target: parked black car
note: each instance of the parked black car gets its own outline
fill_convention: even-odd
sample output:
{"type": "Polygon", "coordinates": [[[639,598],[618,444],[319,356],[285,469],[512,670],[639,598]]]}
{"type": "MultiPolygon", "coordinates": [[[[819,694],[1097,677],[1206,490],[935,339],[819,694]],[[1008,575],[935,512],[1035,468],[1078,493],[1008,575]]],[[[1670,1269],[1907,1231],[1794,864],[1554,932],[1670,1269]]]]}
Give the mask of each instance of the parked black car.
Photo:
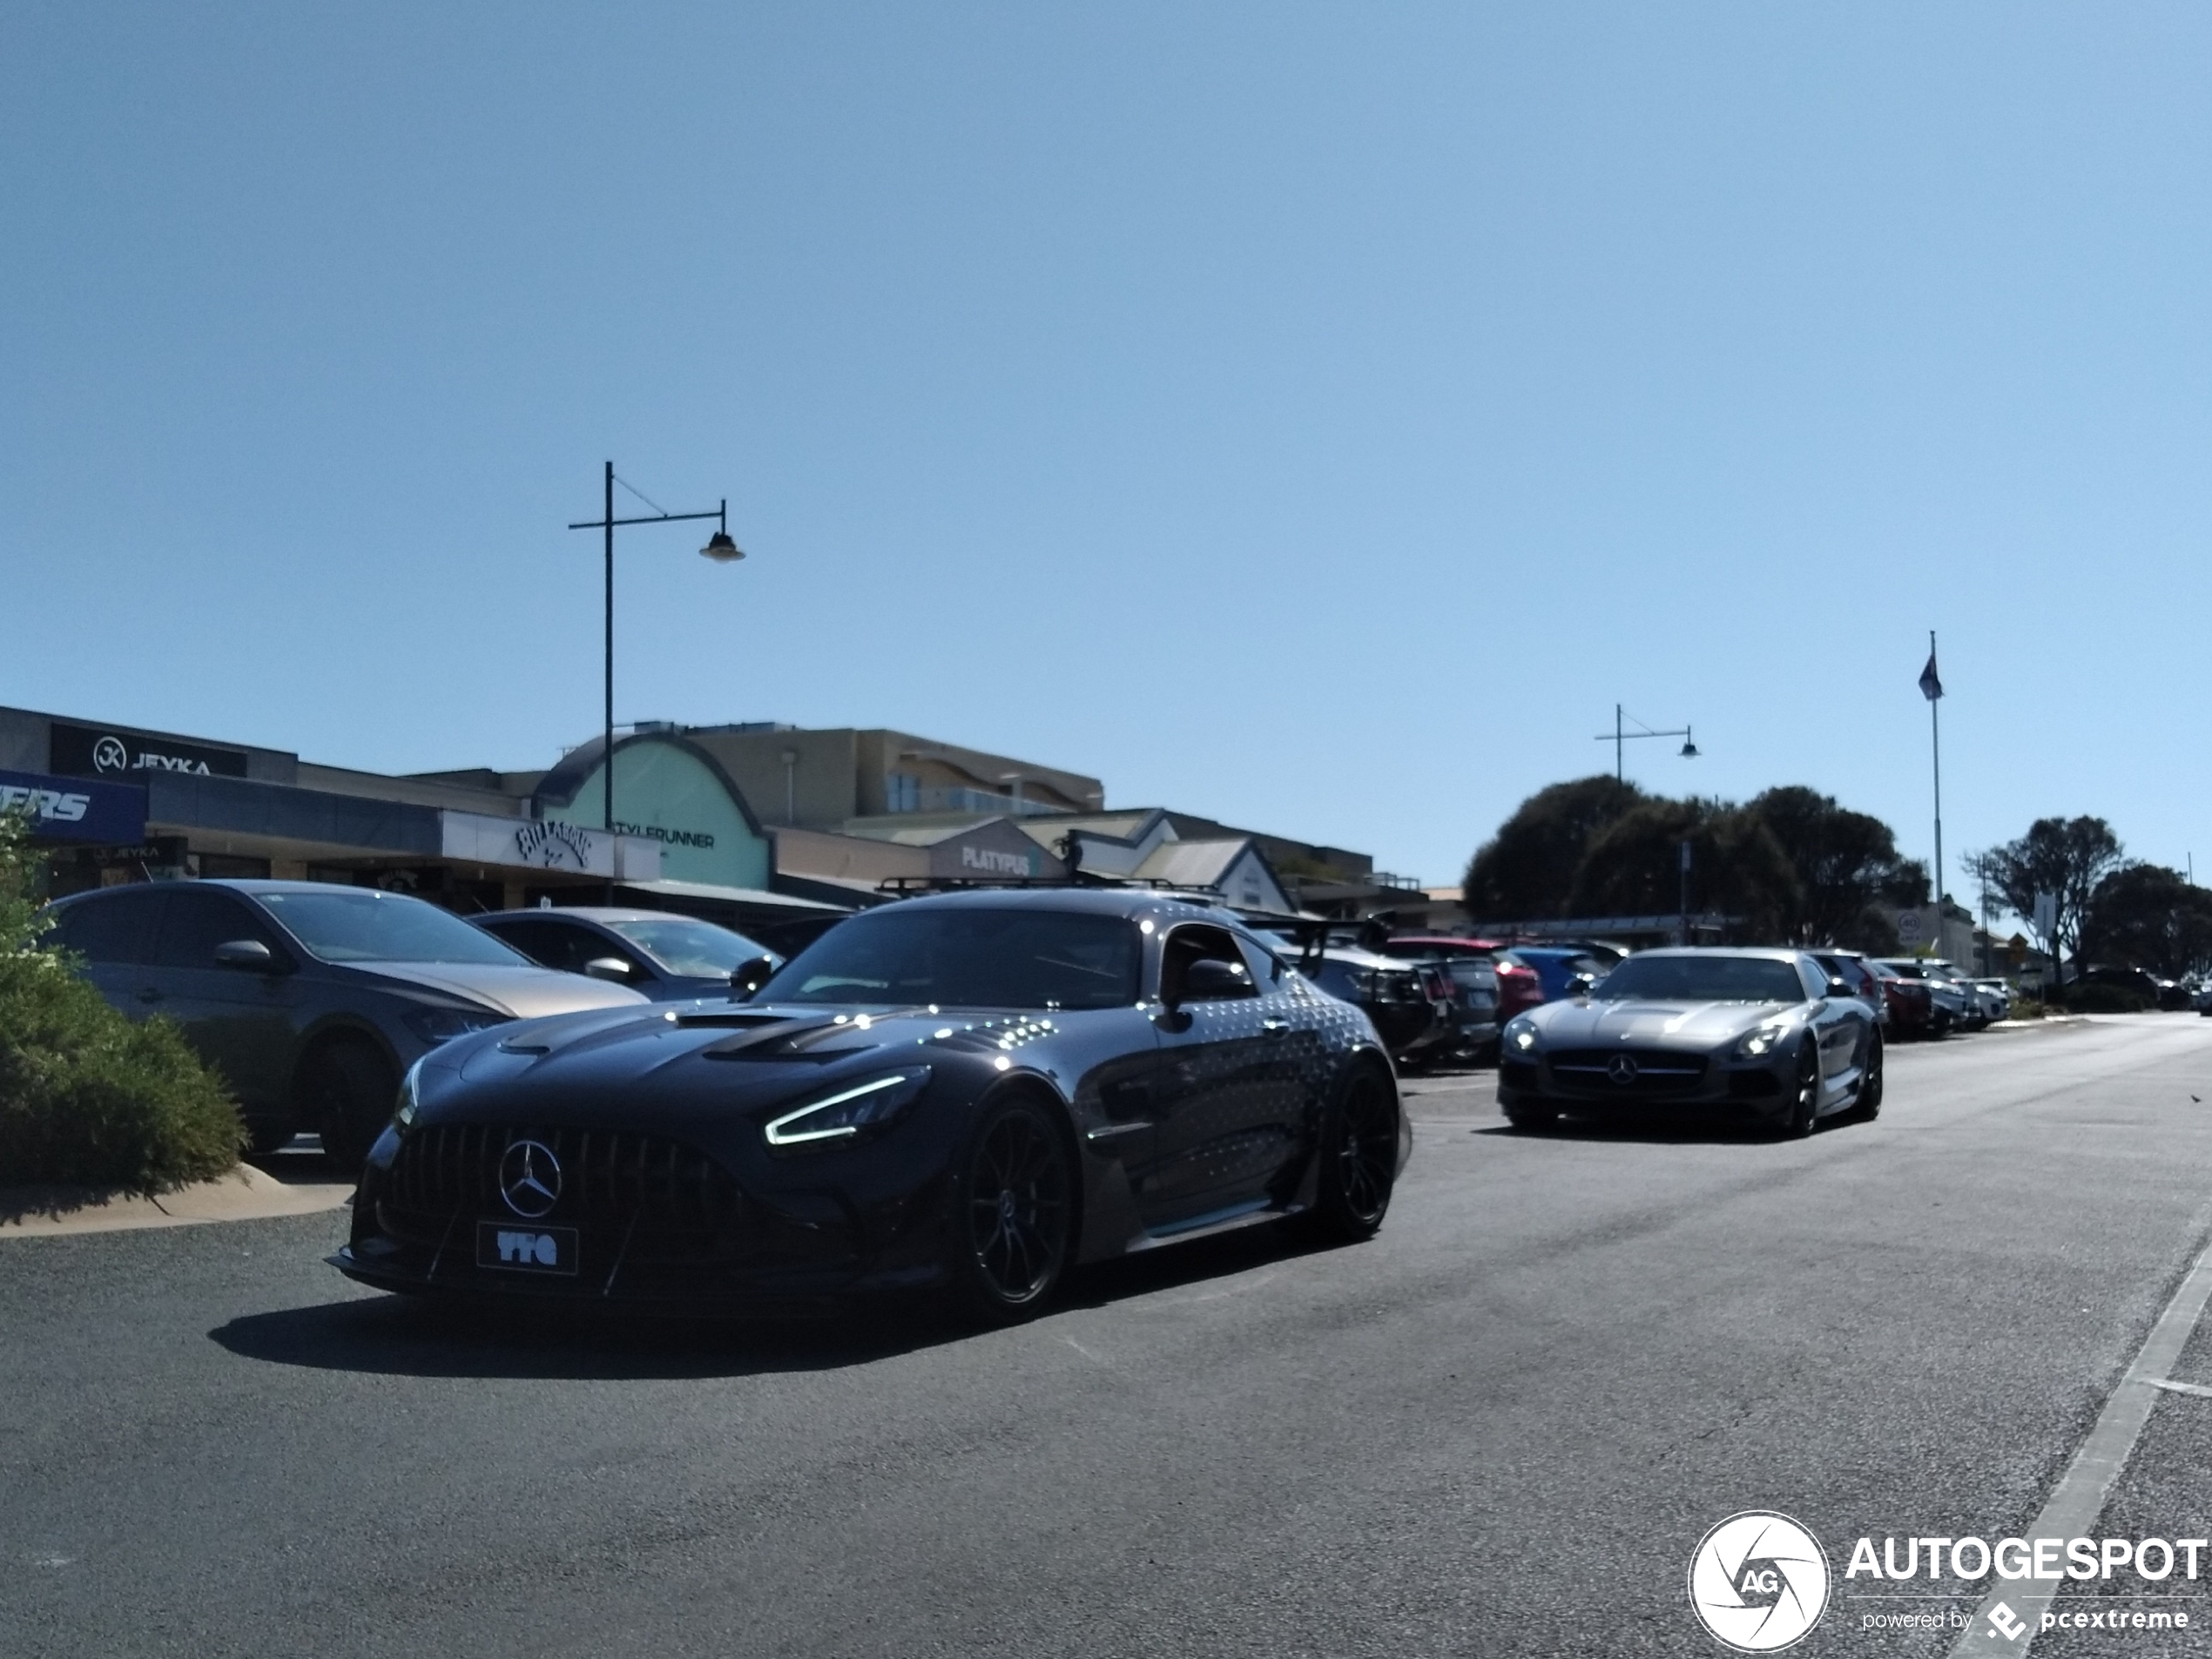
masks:
{"type": "Polygon", "coordinates": [[[1480,1063],[1496,1063],[1501,1026],[1499,981],[1493,948],[1486,942],[1450,935],[1406,935],[1392,936],[1377,948],[1394,959],[1429,964],[1441,970],[1450,983],[1453,1031],[1447,1042],[1453,1057],[1480,1063]]]}
{"type": "Polygon", "coordinates": [[[302,1129],[321,1133],[327,1154],[341,1167],[356,1168],[389,1117],[403,1069],[453,1037],[523,1017],[643,1002],[635,991],[538,967],[487,934],[428,902],[401,894],[320,883],[207,881],[134,884],[57,900],[50,941],[82,956],[90,979],[111,1004],[132,1017],[166,1014],[231,1085],[258,1150],[273,1150],[302,1129]]]}
{"type": "Polygon", "coordinates": [[[566,972],[588,974],[637,990],[656,1001],[727,995],[733,974],[745,963],[764,960],[780,967],[784,957],[737,932],[702,920],[657,911],[598,907],[546,907],[489,914],[469,920],[543,966],[566,972]]]}
{"type": "Polygon", "coordinates": [[[431,1054],[408,1072],[394,1124],[372,1150],[339,1269],[384,1288],[611,1304],[754,1308],[867,1290],[949,1289],[975,1315],[1006,1321],[1034,1313],[1070,1265],[1269,1217],[1301,1217],[1336,1239],[1362,1238],[1379,1228],[1411,1144],[1393,1072],[1369,1022],[1357,1009],[1320,994],[1225,912],[1125,889],[962,892],[903,901],[851,917],[792,958],[745,1003],[593,1012],[464,1038],[431,1054]]]}

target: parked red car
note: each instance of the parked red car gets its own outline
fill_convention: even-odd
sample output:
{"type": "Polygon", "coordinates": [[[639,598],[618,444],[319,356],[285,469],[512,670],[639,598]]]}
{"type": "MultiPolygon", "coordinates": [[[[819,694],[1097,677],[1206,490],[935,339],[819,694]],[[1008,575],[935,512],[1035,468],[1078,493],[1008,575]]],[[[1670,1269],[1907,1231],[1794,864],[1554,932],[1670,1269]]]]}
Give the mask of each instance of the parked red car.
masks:
{"type": "Polygon", "coordinates": [[[1920,1038],[1937,1035],[1932,990],[1927,982],[1901,976],[1878,961],[1869,960],[1864,964],[1878,980],[1887,1008],[1889,1031],[1897,1038],[1920,1038]]]}

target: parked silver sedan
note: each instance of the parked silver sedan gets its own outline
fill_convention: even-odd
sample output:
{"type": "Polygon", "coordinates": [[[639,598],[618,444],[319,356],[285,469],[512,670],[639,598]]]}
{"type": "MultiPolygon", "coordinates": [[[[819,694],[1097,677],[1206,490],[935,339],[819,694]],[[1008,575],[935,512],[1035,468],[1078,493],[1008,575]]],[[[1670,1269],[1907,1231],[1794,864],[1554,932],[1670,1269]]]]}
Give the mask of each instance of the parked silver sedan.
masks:
{"type": "Polygon", "coordinates": [[[1879,1110],[1883,1090],[1883,1046],[1878,1023],[1869,1007],[1808,953],[1792,950],[1690,948],[1653,951],[1629,956],[1581,997],[1545,1004],[1510,1022],[1504,1029],[1498,1096],[1503,1113],[1517,1129],[1541,1129],[1568,1114],[1652,1116],[1723,1109],[1794,1136],[1810,1135],[1818,1117],[1853,1110],[1870,1117],[1879,1110]]]}

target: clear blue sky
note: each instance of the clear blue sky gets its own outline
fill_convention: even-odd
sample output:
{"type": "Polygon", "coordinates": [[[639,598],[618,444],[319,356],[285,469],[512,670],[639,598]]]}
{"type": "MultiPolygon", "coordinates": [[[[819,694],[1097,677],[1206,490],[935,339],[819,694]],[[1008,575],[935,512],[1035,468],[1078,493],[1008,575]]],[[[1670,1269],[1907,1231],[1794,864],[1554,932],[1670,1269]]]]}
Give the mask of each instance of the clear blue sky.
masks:
{"type": "Polygon", "coordinates": [[[1350,5],[16,6],[0,64],[1,701],[271,745],[372,769],[543,765],[598,725],[599,548],[563,523],[595,514],[603,460],[673,509],[729,501],[746,563],[711,567],[684,529],[629,531],[620,546],[618,717],[893,725],[1103,775],[1116,804],[1163,804],[1372,852],[1385,866],[1443,883],[1527,791],[1608,765],[1612,707],[1696,732],[1703,760],[1632,748],[1639,782],[1736,797],[1802,781],[1888,819],[1913,854],[1930,851],[1926,630],[1942,631],[1946,849],[1987,846],[2047,813],[2105,814],[2139,857],[2211,856],[2202,703],[2212,509],[2212,12],[2199,5],[1350,5]]]}

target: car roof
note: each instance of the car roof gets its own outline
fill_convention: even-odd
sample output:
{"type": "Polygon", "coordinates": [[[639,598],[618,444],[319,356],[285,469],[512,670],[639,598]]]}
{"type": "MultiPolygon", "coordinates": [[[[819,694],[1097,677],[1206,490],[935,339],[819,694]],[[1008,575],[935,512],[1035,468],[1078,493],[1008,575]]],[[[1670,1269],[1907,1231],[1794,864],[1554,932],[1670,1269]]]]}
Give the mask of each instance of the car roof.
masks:
{"type": "Polygon", "coordinates": [[[93,889],[55,901],[70,903],[142,888],[223,888],[251,896],[270,894],[368,893],[388,898],[402,898],[420,900],[419,895],[333,882],[245,878],[190,878],[180,880],[128,883],[121,887],[93,889]]]}
{"type": "Polygon", "coordinates": [[[1741,947],[1666,947],[1635,953],[1633,960],[1682,957],[1701,959],[1768,960],[1791,962],[1815,953],[1795,948],[1741,947]]]}
{"type": "Polygon", "coordinates": [[[1067,886],[1047,887],[978,887],[914,896],[860,913],[859,916],[937,909],[1022,909],[1115,916],[1134,921],[1143,918],[1204,921],[1220,926],[1244,927],[1247,925],[1231,913],[1189,899],[1150,889],[1067,886]]]}
{"type": "Polygon", "coordinates": [[[678,920],[700,921],[706,926],[724,926],[675,912],[618,907],[571,906],[529,907],[482,914],[468,919],[480,923],[492,921],[570,917],[606,924],[626,921],[678,920]]]}

